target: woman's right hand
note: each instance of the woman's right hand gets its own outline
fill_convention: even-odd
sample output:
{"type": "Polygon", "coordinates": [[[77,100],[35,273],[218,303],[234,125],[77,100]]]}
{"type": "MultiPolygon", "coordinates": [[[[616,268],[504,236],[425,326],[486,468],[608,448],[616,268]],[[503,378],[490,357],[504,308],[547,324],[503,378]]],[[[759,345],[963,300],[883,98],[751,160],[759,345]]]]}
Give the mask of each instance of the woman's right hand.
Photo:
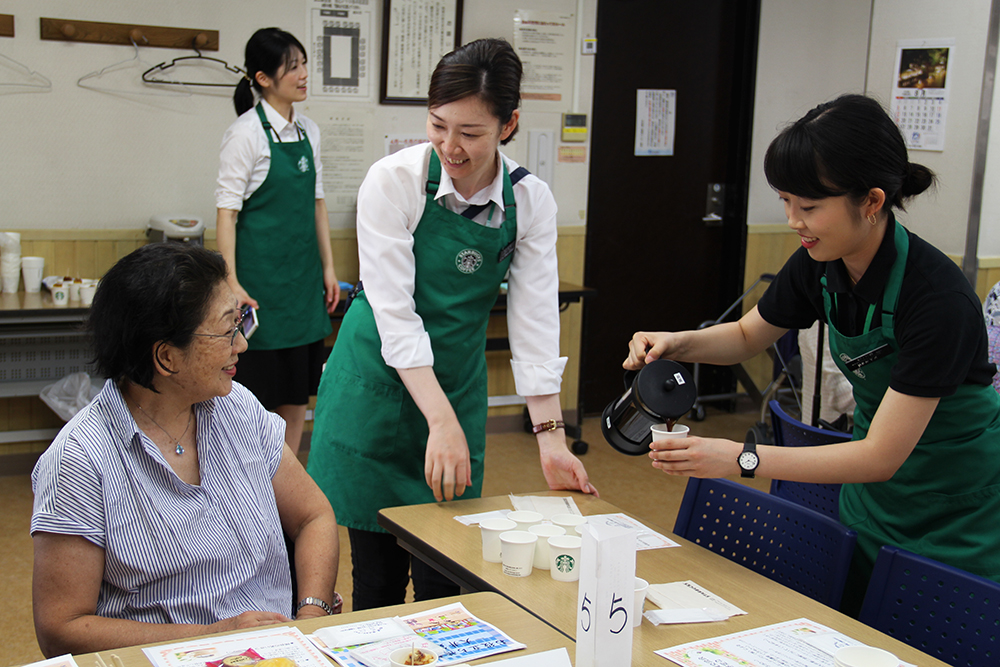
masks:
{"type": "Polygon", "coordinates": [[[466,487],[471,486],[471,464],[469,450],[464,432],[457,419],[453,418],[439,424],[430,426],[425,455],[425,478],[437,501],[452,500],[463,495],[466,487]]]}
{"type": "Polygon", "coordinates": [[[288,622],[293,620],[279,613],[260,611],[247,611],[233,617],[222,620],[207,626],[209,633],[228,632],[243,629],[288,622]]]}
{"type": "Polygon", "coordinates": [[[629,343],[629,355],[623,363],[623,368],[627,370],[639,370],[648,363],[660,358],[666,357],[673,358],[679,347],[678,334],[670,332],[636,332],[629,343]]]}

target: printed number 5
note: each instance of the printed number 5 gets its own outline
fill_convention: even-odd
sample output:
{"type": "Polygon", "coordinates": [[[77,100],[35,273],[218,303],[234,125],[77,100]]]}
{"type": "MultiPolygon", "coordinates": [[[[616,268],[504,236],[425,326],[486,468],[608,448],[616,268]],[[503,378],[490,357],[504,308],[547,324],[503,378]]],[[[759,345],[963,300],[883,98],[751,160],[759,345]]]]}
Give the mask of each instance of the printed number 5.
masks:
{"type": "Polygon", "coordinates": [[[611,612],[610,610],[609,619],[613,619],[616,614],[620,612],[623,614],[623,618],[622,625],[616,630],[612,629],[611,631],[614,635],[620,633],[624,628],[628,622],[628,610],[619,604],[623,601],[623,599],[612,595],[611,612]]]}
{"type": "Polygon", "coordinates": [[[586,614],[586,621],[581,620],[581,626],[584,632],[589,632],[591,624],[591,612],[588,606],[591,602],[585,593],[583,600],[581,611],[586,614]]]}

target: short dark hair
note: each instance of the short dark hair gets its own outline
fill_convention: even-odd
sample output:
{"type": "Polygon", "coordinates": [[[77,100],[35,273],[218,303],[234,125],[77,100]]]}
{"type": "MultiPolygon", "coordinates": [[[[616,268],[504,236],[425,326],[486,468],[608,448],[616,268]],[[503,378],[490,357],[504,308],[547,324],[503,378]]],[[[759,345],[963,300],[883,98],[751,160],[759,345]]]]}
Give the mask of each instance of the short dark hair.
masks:
{"type": "Polygon", "coordinates": [[[852,201],[860,202],[873,187],[885,191],[886,199],[883,210],[887,211],[894,207],[903,209],[904,200],[922,193],[935,182],[935,175],[927,167],[909,162],[905,142],[897,126],[877,101],[864,95],[848,94],[819,105],[779,133],[767,149],[764,161],[765,175],[770,185],[777,190],[812,199],[847,195],[852,201]]]}
{"type": "MultiPolygon", "coordinates": [[[[428,108],[431,109],[472,96],[479,97],[502,126],[509,122],[520,101],[520,87],[523,71],[522,63],[511,45],[506,40],[490,38],[473,41],[445,55],[436,66],[431,78],[428,94],[428,108]]],[[[516,125],[510,135],[500,143],[505,145],[515,136],[517,129],[516,125]]]]}
{"type": "Polygon", "coordinates": [[[257,30],[246,43],[244,67],[248,74],[238,82],[233,98],[237,115],[241,115],[254,106],[254,97],[251,87],[261,94],[260,86],[255,77],[257,72],[262,72],[272,79],[277,78],[279,70],[287,64],[292,56],[294,49],[298,49],[305,56],[307,52],[299,40],[289,33],[280,29],[272,27],[257,30]]]}
{"type": "Polygon", "coordinates": [[[225,281],[227,274],[226,263],[220,254],[192,244],[161,242],[143,246],[118,261],[102,278],[95,294],[86,325],[92,335],[96,369],[101,375],[120,382],[126,380],[155,391],[152,384],[155,373],[152,350],[155,343],[162,342],[183,349],[192,343],[194,330],[204,321],[216,287],[225,281]]]}

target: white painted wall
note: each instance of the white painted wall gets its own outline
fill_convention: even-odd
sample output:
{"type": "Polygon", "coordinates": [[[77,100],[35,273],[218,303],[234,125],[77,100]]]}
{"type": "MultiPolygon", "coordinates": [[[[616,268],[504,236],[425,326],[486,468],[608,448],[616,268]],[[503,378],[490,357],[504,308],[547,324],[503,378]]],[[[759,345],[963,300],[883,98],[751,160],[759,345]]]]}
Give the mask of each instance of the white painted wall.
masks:
{"type": "MultiPolygon", "coordinates": [[[[157,48],[139,49],[146,64],[102,81],[128,92],[113,94],[78,87],[78,78],[133,56],[131,47],[39,40],[39,17],[214,29],[220,30],[220,51],[208,54],[242,66],[245,41],[258,27],[279,26],[304,40],[306,28],[306,3],[302,0],[174,0],[165,3],[148,0],[0,0],[0,13],[15,15],[15,38],[0,38],[0,54],[32,68],[52,81],[51,92],[6,94],[13,89],[0,85],[0,229],[41,228],[143,228],[153,213],[183,213],[202,217],[212,227],[215,219],[214,193],[221,135],[235,118],[230,89],[198,89],[197,95],[179,96],[170,89],[151,96],[138,77],[149,66],[192,52],[157,48]]],[[[522,7],[574,13],[583,6],[583,34],[594,35],[597,0],[465,0],[463,41],[490,36],[513,39],[513,11],[522,7]]],[[[378,75],[369,101],[337,104],[309,100],[300,108],[312,118],[341,111],[366,114],[371,120],[370,162],[382,156],[385,133],[423,134],[426,115],[424,108],[378,105],[378,75]]],[[[560,224],[583,224],[587,193],[588,164],[556,164],[554,191],[560,210],[560,224]]],[[[572,111],[572,100],[565,100],[565,108],[540,112],[525,103],[521,132],[504,150],[517,161],[526,164],[528,129],[559,129],[561,111],[572,111]]],[[[590,113],[594,58],[581,60],[580,111],[590,113]]],[[[382,0],[369,0],[377,9],[373,71],[379,72],[382,0]]],[[[353,227],[353,214],[331,214],[333,227],[353,227]]],[[[17,79],[13,71],[0,60],[0,84],[17,79]]]]}
{"type": "MultiPolygon", "coordinates": [[[[910,161],[924,164],[939,174],[939,187],[914,199],[902,218],[912,230],[948,254],[963,254],[968,216],[973,161],[990,0],[961,0],[948,4],[923,0],[843,0],[835,3],[822,0],[763,0],[753,139],[749,224],[785,222],[762,172],[762,161],[767,145],[782,124],[799,118],[811,107],[845,92],[866,92],[889,106],[897,39],[952,38],[956,40],[949,66],[950,99],[944,151],[910,151],[910,161]]],[[[1000,104],[995,103],[992,148],[978,256],[1000,256],[1000,194],[988,186],[1000,178],[1000,104]]]]}
{"type": "Polygon", "coordinates": [[[871,0],[762,0],[760,34],[752,138],[750,187],[747,224],[785,223],[782,206],[764,177],[763,158],[769,143],[784,126],[800,117],[817,104],[842,94],[863,92],[871,0]]]}

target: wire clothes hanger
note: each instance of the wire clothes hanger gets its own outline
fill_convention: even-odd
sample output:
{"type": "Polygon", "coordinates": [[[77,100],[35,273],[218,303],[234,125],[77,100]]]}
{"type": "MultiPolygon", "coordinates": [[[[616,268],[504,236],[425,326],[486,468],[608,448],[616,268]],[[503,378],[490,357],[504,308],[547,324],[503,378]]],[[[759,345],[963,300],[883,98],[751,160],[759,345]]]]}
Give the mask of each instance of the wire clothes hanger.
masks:
{"type": "Polygon", "coordinates": [[[0,64],[16,71],[24,79],[19,81],[13,81],[0,80],[0,93],[4,92],[4,88],[19,89],[32,89],[30,90],[15,90],[12,92],[47,92],[51,90],[52,86],[52,82],[47,78],[41,74],[32,70],[26,66],[0,53],[0,64]]]}
{"type": "Polygon", "coordinates": [[[188,82],[157,78],[158,74],[170,69],[185,61],[204,61],[218,63],[227,71],[236,74],[241,78],[246,76],[246,71],[239,67],[233,66],[221,59],[203,55],[193,41],[192,48],[197,55],[174,58],[170,63],[163,62],[148,69],[142,75],[142,79],[145,83],[161,85],[178,85],[212,87],[234,87],[238,84],[239,80],[229,83],[201,82],[188,82]]]}
{"type": "MultiPolygon", "coordinates": [[[[135,40],[130,37],[130,41],[134,49],[133,57],[112,64],[80,77],[77,81],[77,86],[101,92],[147,95],[177,94],[190,96],[191,92],[184,90],[178,90],[174,93],[156,92],[145,90],[133,83],[134,79],[128,79],[128,84],[117,89],[107,85],[97,85],[95,80],[92,84],[87,82],[130,69],[134,69],[136,66],[149,67],[150,63],[141,58],[139,46],[135,40]]],[[[124,75],[116,77],[120,84],[124,79],[124,75]]]]}

